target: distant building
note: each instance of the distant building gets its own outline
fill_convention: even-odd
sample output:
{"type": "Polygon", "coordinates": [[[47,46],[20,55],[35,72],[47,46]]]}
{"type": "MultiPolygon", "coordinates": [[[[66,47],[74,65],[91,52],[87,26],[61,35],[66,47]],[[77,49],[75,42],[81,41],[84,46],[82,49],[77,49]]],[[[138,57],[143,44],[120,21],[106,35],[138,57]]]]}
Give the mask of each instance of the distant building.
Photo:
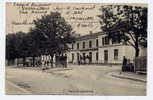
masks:
{"type": "Polygon", "coordinates": [[[101,32],[95,33],[90,32],[89,34],[82,36],[77,37],[76,42],[71,44],[70,45],[71,49],[69,53],[68,51],[68,61],[69,63],[80,64],[88,63],[95,64],[121,64],[124,56],[128,59],[133,60],[135,56],[135,51],[133,47],[129,45],[124,45],[121,43],[117,41],[112,41],[107,38],[106,35],[101,32]]]}

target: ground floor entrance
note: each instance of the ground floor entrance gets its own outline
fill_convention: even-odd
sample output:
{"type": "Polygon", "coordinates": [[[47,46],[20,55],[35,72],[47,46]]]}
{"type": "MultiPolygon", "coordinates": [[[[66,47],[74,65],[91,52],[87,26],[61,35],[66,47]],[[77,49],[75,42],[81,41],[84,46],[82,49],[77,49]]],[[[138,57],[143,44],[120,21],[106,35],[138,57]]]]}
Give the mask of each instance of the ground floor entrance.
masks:
{"type": "Polygon", "coordinates": [[[104,50],[104,63],[108,63],[108,50],[104,50]]]}

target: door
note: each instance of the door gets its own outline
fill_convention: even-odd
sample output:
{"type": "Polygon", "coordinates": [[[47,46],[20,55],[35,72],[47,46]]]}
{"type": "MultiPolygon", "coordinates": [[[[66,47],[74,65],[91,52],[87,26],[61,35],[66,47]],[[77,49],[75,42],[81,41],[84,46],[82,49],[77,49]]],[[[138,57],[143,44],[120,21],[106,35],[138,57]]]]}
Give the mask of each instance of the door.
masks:
{"type": "Polygon", "coordinates": [[[89,63],[92,63],[92,52],[89,52],[89,63]]]}
{"type": "Polygon", "coordinates": [[[77,61],[79,65],[80,63],[80,56],[78,52],[77,54],[77,61]]]}
{"type": "Polygon", "coordinates": [[[108,63],[108,50],[104,50],[104,63],[108,63]]]}

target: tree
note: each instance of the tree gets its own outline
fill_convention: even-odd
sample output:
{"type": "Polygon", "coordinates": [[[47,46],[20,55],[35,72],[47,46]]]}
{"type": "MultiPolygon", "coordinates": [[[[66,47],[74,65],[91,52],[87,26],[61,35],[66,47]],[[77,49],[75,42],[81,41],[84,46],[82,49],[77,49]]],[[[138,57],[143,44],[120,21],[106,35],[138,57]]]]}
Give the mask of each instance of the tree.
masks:
{"type": "Polygon", "coordinates": [[[6,36],[6,58],[8,61],[8,65],[9,63],[9,62],[14,60],[16,56],[15,51],[15,47],[16,49],[15,44],[15,39],[16,41],[15,36],[15,34],[9,34],[7,35],[6,36]]]}
{"type": "Polygon", "coordinates": [[[39,19],[34,20],[34,27],[32,29],[33,32],[32,32],[35,40],[38,45],[39,50],[41,50],[41,54],[46,54],[51,56],[51,65],[53,68],[53,58],[55,54],[57,54],[62,55],[65,51],[69,50],[68,43],[74,42],[73,32],[72,29],[71,25],[69,25],[61,15],[60,13],[56,12],[51,12],[50,14],[46,15],[43,16],[39,19]]]}
{"type": "Polygon", "coordinates": [[[25,61],[27,56],[28,56],[28,49],[27,49],[28,47],[27,40],[28,42],[27,38],[27,34],[23,32],[18,32],[15,34],[8,34],[6,37],[6,60],[7,58],[9,63],[9,60],[14,60],[16,58],[23,58],[23,65],[25,65],[25,61]]]}
{"type": "Polygon", "coordinates": [[[130,6],[124,5],[107,5],[109,6],[105,6],[101,7],[102,14],[100,15],[99,16],[101,20],[100,19],[101,28],[107,35],[109,39],[121,41],[122,43],[130,45],[135,48],[135,57],[138,57],[139,55],[139,48],[140,46],[147,47],[147,8],[145,7],[130,6]]]}
{"type": "Polygon", "coordinates": [[[35,57],[37,57],[41,55],[40,49],[38,47],[39,43],[37,43],[37,41],[35,39],[35,34],[33,30],[31,29],[29,33],[28,31],[26,38],[26,42],[28,54],[29,57],[32,57],[32,65],[34,68],[35,64],[35,57]]]}

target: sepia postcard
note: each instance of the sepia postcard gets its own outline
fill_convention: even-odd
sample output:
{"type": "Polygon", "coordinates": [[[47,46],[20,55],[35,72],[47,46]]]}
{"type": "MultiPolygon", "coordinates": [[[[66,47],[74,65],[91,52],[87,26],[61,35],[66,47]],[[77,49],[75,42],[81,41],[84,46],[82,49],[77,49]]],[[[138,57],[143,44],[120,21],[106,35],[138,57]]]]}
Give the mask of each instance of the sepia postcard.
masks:
{"type": "Polygon", "coordinates": [[[5,84],[5,91],[6,95],[71,95],[104,96],[147,96],[147,47],[148,19],[148,3],[63,3],[41,2],[6,2],[6,52],[5,69],[6,73],[5,84]]]}

